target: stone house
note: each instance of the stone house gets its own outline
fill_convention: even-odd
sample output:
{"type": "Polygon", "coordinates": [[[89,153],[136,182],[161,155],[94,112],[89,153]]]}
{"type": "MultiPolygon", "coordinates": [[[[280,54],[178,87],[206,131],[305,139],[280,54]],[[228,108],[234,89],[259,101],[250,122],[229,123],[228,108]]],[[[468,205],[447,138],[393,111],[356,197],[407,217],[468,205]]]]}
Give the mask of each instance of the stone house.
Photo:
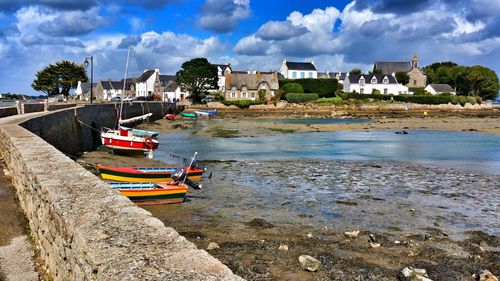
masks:
{"type": "Polygon", "coordinates": [[[374,90],[378,90],[382,94],[391,94],[395,95],[404,94],[409,94],[408,87],[407,87],[398,83],[396,78],[392,75],[378,74],[373,74],[351,75],[347,73],[343,83],[344,92],[354,92],[362,94],[371,94],[374,90]]]}
{"type": "MultiPolygon", "coordinates": [[[[75,91],[76,98],[80,100],[85,100],[89,101],[90,99],[91,83],[89,82],[85,82],[83,83],[80,81],[79,80],[75,91]]],[[[97,93],[96,90],[97,83],[92,83],[92,90],[93,94],[96,93],[97,93]]]]}
{"type": "Polygon", "coordinates": [[[291,62],[284,60],[280,68],[279,72],[287,79],[293,79],[310,78],[314,79],[318,78],[318,71],[313,62],[291,62]]]}
{"type": "Polygon", "coordinates": [[[411,87],[415,87],[422,88],[426,87],[427,83],[427,78],[425,74],[419,67],[419,59],[415,53],[411,61],[407,62],[375,62],[373,67],[374,71],[377,70],[381,70],[382,74],[389,75],[394,74],[398,72],[404,72],[408,74],[410,78],[409,83],[404,86],[411,87]]]}
{"type": "Polygon", "coordinates": [[[262,72],[256,71],[250,72],[235,71],[226,74],[226,83],[225,100],[240,100],[244,99],[251,100],[259,100],[259,91],[265,91],[267,100],[271,99],[279,89],[278,76],[276,72],[262,72]]]}
{"type": "Polygon", "coordinates": [[[446,84],[430,84],[425,87],[425,91],[426,91],[434,95],[446,93],[450,93],[452,95],[456,95],[456,91],[450,85],[446,84]]]}
{"type": "Polygon", "coordinates": [[[124,81],[123,79],[119,81],[105,80],[98,81],[98,82],[95,88],[96,99],[109,101],[113,98],[118,97],[123,98],[134,95],[135,91],[134,92],[135,87],[134,83],[132,79],[128,79],[124,86],[124,81]],[[125,91],[123,94],[123,88],[125,85],[125,91]]]}

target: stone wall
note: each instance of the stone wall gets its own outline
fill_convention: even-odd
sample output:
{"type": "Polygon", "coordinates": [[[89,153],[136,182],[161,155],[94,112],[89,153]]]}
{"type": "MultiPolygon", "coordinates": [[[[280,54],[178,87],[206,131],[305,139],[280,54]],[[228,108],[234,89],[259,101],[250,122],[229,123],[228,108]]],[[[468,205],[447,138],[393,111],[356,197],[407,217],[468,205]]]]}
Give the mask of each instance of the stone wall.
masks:
{"type": "Polygon", "coordinates": [[[47,109],[48,111],[52,111],[62,109],[68,108],[75,107],[78,105],[76,104],[48,104],[47,109]]]}
{"type": "MultiPolygon", "coordinates": [[[[103,106],[86,106],[79,110],[69,109],[54,113],[47,112],[13,116],[0,119],[0,155],[11,173],[21,207],[26,215],[37,248],[49,274],[55,280],[243,280],[231,272],[226,266],[181,236],[173,229],[166,226],[144,209],[137,207],[125,197],[110,188],[102,181],[36,135],[17,124],[24,123],[38,124],[38,131],[43,135],[50,135],[48,122],[74,123],[74,112],[80,118],[89,118],[92,113],[98,122],[106,119],[95,114],[110,114],[103,106]]],[[[59,132],[66,137],[78,131],[59,132]]]]}
{"type": "Polygon", "coordinates": [[[21,110],[23,114],[27,113],[38,112],[44,111],[45,107],[43,103],[23,103],[21,106],[22,109],[21,110]]]}
{"type": "Polygon", "coordinates": [[[18,114],[17,109],[17,107],[1,107],[0,110],[0,118],[14,115],[18,114]]]}

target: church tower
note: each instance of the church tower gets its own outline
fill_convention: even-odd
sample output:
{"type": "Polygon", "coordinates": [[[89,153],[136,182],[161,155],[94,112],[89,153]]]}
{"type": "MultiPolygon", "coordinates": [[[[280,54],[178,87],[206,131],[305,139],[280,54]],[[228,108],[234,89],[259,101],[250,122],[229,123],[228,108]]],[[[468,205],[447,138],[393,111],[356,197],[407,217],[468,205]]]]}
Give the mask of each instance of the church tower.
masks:
{"type": "Polygon", "coordinates": [[[418,60],[419,62],[417,55],[415,51],[411,64],[413,69],[414,68],[418,68],[418,60]]]}

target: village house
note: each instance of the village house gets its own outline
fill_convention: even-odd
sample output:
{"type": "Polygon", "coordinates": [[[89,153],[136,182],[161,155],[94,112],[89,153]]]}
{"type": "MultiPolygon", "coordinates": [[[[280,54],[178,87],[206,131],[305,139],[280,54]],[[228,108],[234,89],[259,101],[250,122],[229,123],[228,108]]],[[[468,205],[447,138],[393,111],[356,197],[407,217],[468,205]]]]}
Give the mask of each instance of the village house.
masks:
{"type": "Polygon", "coordinates": [[[217,64],[218,78],[218,89],[213,89],[208,91],[211,92],[219,92],[224,93],[226,89],[226,75],[232,71],[231,64],[225,64],[227,65],[221,64],[217,64]]]}
{"type": "Polygon", "coordinates": [[[291,62],[284,60],[280,68],[279,72],[284,78],[289,79],[293,79],[310,78],[314,79],[318,78],[318,71],[313,62],[291,62]]]}
{"type": "Polygon", "coordinates": [[[328,71],[324,72],[318,72],[318,78],[323,79],[336,79],[340,84],[344,84],[343,83],[344,78],[345,80],[346,72],[331,72],[328,71]]]}
{"type": "Polygon", "coordinates": [[[397,95],[402,94],[409,94],[408,87],[407,87],[398,83],[394,75],[374,74],[351,75],[347,73],[343,83],[344,92],[354,92],[362,94],[371,94],[374,90],[378,90],[382,94],[388,95],[389,94],[397,95]]]}
{"type": "Polygon", "coordinates": [[[160,74],[159,69],[154,69],[150,70],[145,70],[143,74],[138,78],[136,85],[136,92],[135,97],[148,97],[154,95],[160,95],[161,91],[160,74]]]}
{"type": "Polygon", "coordinates": [[[244,99],[251,100],[259,100],[259,92],[265,93],[265,98],[269,100],[276,95],[274,94],[279,90],[278,77],[277,72],[262,72],[256,71],[250,72],[235,71],[226,74],[226,85],[225,100],[240,100],[244,99]]]}
{"type": "Polygon", "coordinates": [[[121,81],[103,80],[98,82],[95,89],[96,89],[95,93],[96,99],[101,100],[110,100],[113,98],[123,98],[134,95],[134,91],[135,87],[132,79],[128,79],[124,86],[124,80],[122,79],[121,81]],[[125,86],[125,91],[123,94],[123,89],[125,86]]]}
{"type": "Polygon", "coordinates": [[[374,71],[379,70],[386,75],[391,75],[398,72],[404,72],[408,74],[410,78],[409,81],[405,86],[409,87],[422,88],[426,87],[427,83],[427,78],[425,74],[419,67],[419,59],[415,53],[411,62],[375,62],[373,67],[374,71]]]}
{"type": "MultiPolygon", "coordinates": [[[[90,100],[90,95],[91,83],[87,82],[81,83],[83,82],[79,81],[78,82],[75,92],[77,99],[82,100],[90,100]]],[[[93,91],[95,94],[96,92],[96,87],[97,83],[92,83],[93,91]]]]}
{"type": "Polygon", "coordinates": [[[430,84],[425,87],[425,91],[434,95],[446,93],[448,93],[452,95],[456,95],[456,92],[450,85],[446,84],[430,84]]]}

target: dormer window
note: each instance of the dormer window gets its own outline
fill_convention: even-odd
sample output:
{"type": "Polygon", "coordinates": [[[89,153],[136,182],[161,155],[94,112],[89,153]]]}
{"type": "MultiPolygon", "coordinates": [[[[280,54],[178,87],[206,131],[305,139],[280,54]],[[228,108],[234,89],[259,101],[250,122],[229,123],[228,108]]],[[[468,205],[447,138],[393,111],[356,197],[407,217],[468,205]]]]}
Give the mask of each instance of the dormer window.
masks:
{"type": "Polygon", "coordinates": [[[371,83],[373,84],[376,84],[378,82],[376,77],[375,76],[371,79],[371,83]]]}
{"type": "Polygon", "coordinates": [[[365,81],[364,77],[361,77],[359,80],[359,82],[360,86],[364,86],[365,85],[365,81]]]}
{"type": "Polygon", "coordinates": [[[389,83],[389,79],[386,77],[384,77],[382,82],[385,84],[388,84],[389,83]]]}

